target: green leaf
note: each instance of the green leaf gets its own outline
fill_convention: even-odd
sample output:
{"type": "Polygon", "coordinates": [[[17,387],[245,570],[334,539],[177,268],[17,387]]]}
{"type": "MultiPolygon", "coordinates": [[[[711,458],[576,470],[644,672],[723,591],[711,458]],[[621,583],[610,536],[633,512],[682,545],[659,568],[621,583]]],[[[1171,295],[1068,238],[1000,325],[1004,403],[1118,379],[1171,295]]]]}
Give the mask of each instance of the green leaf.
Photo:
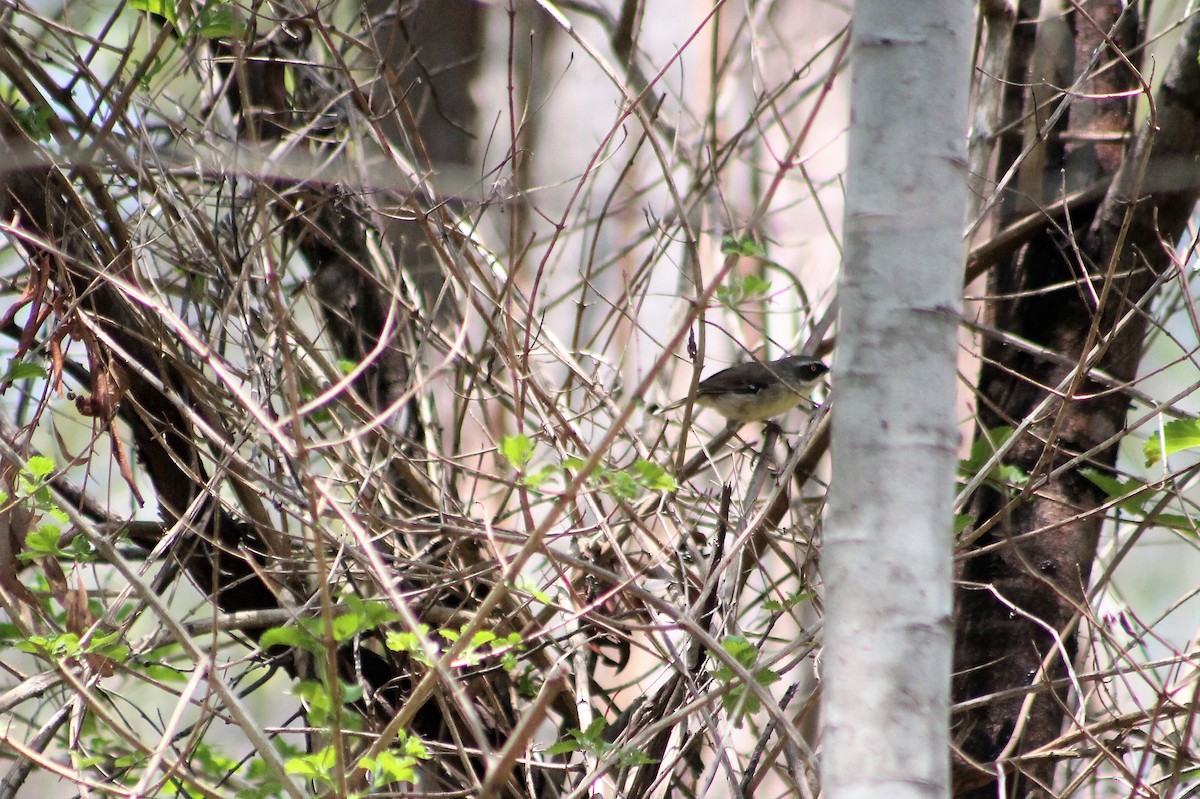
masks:
{"type": "Polygon", "coordinates": [[[661,465],[645,460],[637,460],[632,467],[640,483],[651,491],[658,491],[671,492],[677,490],[677,484],[673,477],[661,465]]]}
{"type": "Polygon", "coordinates": [[[601,488],[604,493],[619,499],[636,499],[641,492],[641,488],[637,480],[628,472],[621,470],[605,472],[601,488]]]}
{"type": "Polygon", "coordinates": [[[418,628],[418,632],[412,632],[388,631],[385,636],[385,645],[393,651],[417,653],[422,653],[422,643],[429,635],[429,625],[421,624],[418,628]]]}
{"type": "Polygon", "coordinates": [[[606,725],[604,719],[597,717],[589,725],[587,729],[579,733],[581,738],[584,742],[593,746],[597,751],[605,745],[603,734],[606,725]]]}
{"type": "Polygon", "coordinates": [[[744,294],[748,297],[765,294],[770,290],[771,283],[755,274],[747,274],[741,278],[742,289],[744,294]]]}
{"type": "Polygon", "coordinates": [[[535,490],[540,490],[542,486],[545,482],[559,473],[560,469],[553,465],[547,465],[536,471],[527,474],[521,479],[526,485],[535,490]]]}
{"type": "Polygon", "coordinates": [[[1193,537],[1197,537],[1200,526],[1200,519],[1178,514],[1163,514],[1152,515],[1149,520],[1154,525],[1168,529],[1193,537]]]}
{"type": "Polygon", "coordinates": [[[417,760],[412,756],[407,754],[400,755],[386,749],[375,758],[361,758],[359,765],[372,773],[376,778],[376,783],[412,782],[416,781],[414,766],[417,760]]]}
{"type": "Polygon", "coordinates": [[[62,633],[44,636],[33,635],[15,645],[18,650],[29,653],[42,655],[52,658],[74,657],[81,652],[78,635],[73,633],[62,633]]]}
{"type": "Polygon", "coordinates": [[[726,285],[718,287],[715,293],[718,302],[727,307],[733,308],[749,300],[764,296],[770,289],[771,283],[756,275],[750,274],[742,276],[732,276],[726,285]]]}
{"type": "Polygon", "coordinates": [[[177,669],[165,665],[152,663],[144,666],[144,672],[148,678],[168,685],[182,683],[186,681],[185,675],[177,669]]]}
{"type": "Polygon", "coordinates": [[[23,470],[39,482],[53,472],[55,468],[55,464],[52,459],[44,456],[31,456],[25,465],[23,470]]]}
{"type": "Polygon", "coordinates": [[[515,685],[518,695],[527,699],[533,699],[539,694],[541,683],[535,676],[533,668],[528,666],[523,672],[518,674],[515,681],[515,685]]]}
{"type": "Polygon", "coordinates": [[[306,780],[315,780],[322,775],[312,763],[301,757],[294,757],[282,768],[289,774],[294,774],[302,777],[306,780]]]}
{"type": "Polygon", "coordinates": [[[177,12],[175,0],[130,0],[130,6],[135,10],[160,16],[175,24],[177,20],[177,12]]]}
{"type": "Polygon", "coordinates": [[[722,239],[721,248],[723,255],[736,255],[746,257],[766,258],[767,254],[764,248],[748,235],[740,239],[731,235],[727,235],[722,239]]]}
{"type": "Polygon", "coordinates": [[[128,651],[126,647],[121,642],[121,633],[118,631],[110,631],[110,632],[94,635],[87,646],[86,651],[90,653],[94,653],[103,654],[110,657],[116,657],[115,652],[123,648],[128,651]]]}
{"type": "Polygon", "coordinates": [[[310,630],[303,626],[289,625],[290,626],[272,628],[264,632],[260,640],[260,645],[265,649],[275,646],[296,647],[317,654],[323,654],[325,648],[321,641],[310,630]]]}
{"type": "Polygon", "coordinates": [[[575,740],[569,741],[560,741],[553,744],[545,750],[545,754],[555,755],[566,754],[577,751],[583,748],[582,744],[575,740]]]}
{"type": "Polygon", "coordinates": [[[305,704],[310,723],[319,726],[325,724],[328,720],[333,707],[333,702],[327,686],[317,680],[304,680],[295,684],[291,689],[291,693],[302,700],[305,704]]]}
{"type": "Polygon", "coordinates": [[[519,577],[515,583],[515,589],[529,594],[535,599],[540,602],[547,605],[551,604],[551,600],[550,596],[536,586],[536,584],[524,577],[519,577]]]}
{"type": "MultiPolygon", "coordinates": [[[[23,106],[14,109],[13,113],[16,123],[34,140],[46,142],[51,140],[52,136],[49,122],[54,114],[48,106],[39,105],[35,107],[23,106]]],[[[20,378],[15,377],[7,378],[15,380],[20,378]]]]}
{"type": "MultiPolygon", "coordinates": [[[[972,478],[985,466],[995,453],[1002,449],[1015,432],[1012,427],[1002,426],[983,431],[973,444],[969,457],[959,462],[959,474],[966,479],[972,478]]],[[[987,481],[995,487],[1005,487],[1009,486],[1022,487],[1028,482],[1028,475],[1018,467],[998,462],[987,475],[987,481]]]]}
{"type": "Polygon", "coordinates": [[[1117,506],[1128,513],[1137,514],[1144,512],[1144,506],[1151,498],[1151,493],[1147,489],[1146,483],[1132,478],[1122,481],[1091,467],[1085,467],[1080,470],[1080,474],[1102,490],[1109,499],[1118,500],[1117,506]]]}
{"type": "Polygon", "coordinates": [[[372,773],[374,784],[384,784],[394,782],[415,782],[415,772],[413,768],[418,760],[428,759],[429,754],[422,741],[416,735],[408,735],[403,731],[398,731],[397,744],[373,757],[362,757],[356,766],[372,773]]]}
{"type": "Polygon", "coordinates": [[[30,562],[38,558],[48,557],[82,563],[90,562],[95,559],[94,550],[82,535],[74,536],[66,547],[62,546],[62,533],[59,527],[52,523],[47,523],[28,533],[25,542],[25,549],[17,557],[24,562],[30,562]]]}
{"type": "MultiPolygon", "coordinates": [[[[754,665],[758,656],[758,650],[745,638],[741,636],[729,636],[722,643],[722,647],[735,661],[748,670],[754,665]]],[[[732,670],[727,667],[721,667],[731,678],[733,674],[732,670]]]]}
{"type": "Polygon", "coordinates": [[[332,627],[334,639],[340,643],[350,640],[357,634],[378,628],[399,619],[399,614],[395,613],[387,603],[377,600],[368,600],[352,595],[345,598],[345,602],[349,610],[340,614],[333,620],[332,627]]]}
{"type": "Polygon", "coordinates": [[[574,729],[566,730],[572,740],[557,742],[546,750],[551,754],[563,754],[584,749],[599,755],[611,747],[603,738],[605,723],[602,718],[595,718],[586,730],[574,729]]]}
{"type": "Polygon", "coordinates": [[[479,630],[472,636],[471,647],[481,647],[497,640],[498,636],[493,632],[489,630],[479,630]]]}
{"type": "Polygon", "coordinates": [[[334,639],[339,643],[343,643],[352,639],[361,629],[358,618],[352,614],[346,614],[334,618],[332,622],[332,631],[334,639]]]}
{"type": "Polygon", "coordinates": [[[656,759],[651,757],[641,750],[635,749],[622,749],[619,761],[620,766],[626,768],[639,765],[647,765],[660,762],[656,759]]]}
{"type": "Polygon", "coordinates": [[[1185,450],[1200,447],[1200,420],[1192,419],[1170,421],[1162,427],[1160,435],[1152,436],[1143,447],[1147,467],[1152,466],[1157,462],[1175,453],[1185,450]]]}
{"type": "Polygon", "coordinates": [[[364,600],[355,596],[348,596],[346,602],[361,621],[363,631],[374,629],[399,620],[400,616],[387,602],[380,600],[364,600]]]}
{"type": "Polygon", "coordinates": [[[787,598],[783,601],[772,600],[768,600],[763,603],[763,609],[772,612],[778,612],[787,610],[816,596],[815,592],[809,591],[804,591],[787,598]]]}
{"type": "Polygon", "coordinates": [[[996,452],[1005,445],[1015,432],[1013,428],[1008,426],[1002,426],[982,431],[980,436],[973,442],[969,456],[958,464],[960,472],[966,476],[972,476],[978,472],[992,456],[996,452]]]}
{"type": "Polygon", "coordinates": [[[197,15],[197,24],[196,31],[200,36],[212,39],[233,37],[241,34],[242,29],[241,20],[237,15],[233,4],[227,0],[214,0],[202,7],[197,15]]]}
{"type": "Polygon", "coordinates": [[[16,359],[11,359],[7,370],[2,380],[5,383],[28,379],[45,378],[49,375],[43,366],[37,364],[16,359]]]}
{"type": "Polygon", "coordinates": [[[397,734],[402,744],[402,749],[405,755],[420,759],[429,759],[430,757],[428,750],[423,741],[415,734],[406,734],[401,730],[397,734]]]}
{"type": "Polygon", "coordinates": [[[260,642],[264,649],[274,646],[286,646],[291,647],[300,646],[303,639],[304,633],[297,628],[293,627],[278,627],[267,630],[262,636],[260,642]]]}
{"type": "Polygon", "coordinates": [[[55,525],[45,524],[27,533],[25,540],[25,551],[19,554],[20,559],[26,562],[35,558],[48,557],[56,558],[67,554],[59,545],[61,538],[61,532],[55,525]]]}
{"type": "Polygon", "coordinates": [[[530,438],[522,434],[503,436],[500,443],[500,452],[513,468],[521,470],[532,460],[534,453],[534,444],[530,438]]]}
{"type": "MultiPolygon", "coordinates": [[[[768,686],[780,680],[779,675],[772,670],[755,668],[759,654],[758,650],[751,643],[741,636],[731,636],[722,641],[722,648],[730,655],[745,669],[752,674],[756,683],[763,686],[768,686]]],[[[740,717],[756,713],[761,707],[761,703],[755,694],[744,685],[738,685],[725,693],[722,699],[723,705],[728,712],[735,713],[740,717]]],[[[722,682],[729,683],[737,681],[738,677],[732,669],[723,665],[715,670],[714,677],[722,682]]]]}
{"type": "Polygon", "coordinates": [[[75,562],[82,563],[92,562],[96,560],[96,552],[90,541],[84,535],[80,534],[73,537],[68,548],[64,553],[66,557],[75,562]]]}

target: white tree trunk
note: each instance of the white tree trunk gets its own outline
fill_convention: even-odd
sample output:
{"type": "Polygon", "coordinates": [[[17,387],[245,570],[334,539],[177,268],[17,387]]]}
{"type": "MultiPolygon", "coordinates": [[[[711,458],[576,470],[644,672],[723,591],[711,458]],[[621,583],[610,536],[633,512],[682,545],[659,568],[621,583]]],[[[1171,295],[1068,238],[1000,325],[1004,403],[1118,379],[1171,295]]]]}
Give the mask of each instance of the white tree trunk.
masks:
{"type": "Polygon", "coordinates": [[[833,478],[822,563],[827,592],[823,665],[823,794],[831,799],[941,797],[949,791],[948,711],[952,647],[951,547],[957,436],[955,413],[957,331],[964,253],[962,234],[966,204],[965,148],[974,4],[959,2],[904,3],[893,0],[863,0],[855,6],[843,276],[841,280],[832,446],[833,478]]]}

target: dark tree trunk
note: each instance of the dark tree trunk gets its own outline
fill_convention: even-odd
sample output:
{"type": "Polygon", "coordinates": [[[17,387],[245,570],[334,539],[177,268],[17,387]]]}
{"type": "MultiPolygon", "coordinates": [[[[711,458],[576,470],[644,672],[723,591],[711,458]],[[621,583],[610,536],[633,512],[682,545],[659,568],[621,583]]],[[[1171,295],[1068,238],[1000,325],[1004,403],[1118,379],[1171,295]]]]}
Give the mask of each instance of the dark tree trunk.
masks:
{"type": "MultiPolygon", "coordinates": [[[[1052,758],[1014,760],[1052,742],[1060,733],[1069,696],[1064,679],[1074,664],[1077,627],[1087,611],[1087,589],[1103,520],[1104,493],[1084,476],[1083,469],[1112,470],[1130,399],[1088,376],[1094,368],[1126,383],[1135,377],[1145,334],[1145,317],[1135,309],[1156,290],[1160,276],[1172,268],[1170,253],[1197,198],[1194,171],[1186,185],[1166,185],[1160,165],[1196,149],[1198,27],[1194,16],[1158,97],[1158,130],[1149,124],[1126,156],[1123,135],[1130,127],[1132,104],[1127,95],[1142,83],[1127,55],[1139,44],[1137,19],[1122,1],[1083,2],[1070,17],[1076,76],[1087,74],[1047,145],[1043,175],[1073,191],[1106,179],[1112,183],[1102,204],[1070,209],[1065,225],[1052,220],[1007,262],[994,267],[989,284],[988,325],[1088,367],[1077,371],[1060,359],[1041,357],[993,337],[984,342],[977,415],[982,429],[1028,425],[1015,439],[1004,461],[1029,476],[1027,485],[1003,490],[985,486],[974,495],[970,508],[980,535],[959,557],[954,701],[972,704],[954,718],[957,745],[975,765],[956,768],[956,796],[978,799],[996,796],[995,774],[1005,771],[1006,796],[1038,796],[1049,788],[1055,768],[1052,758]],[[971,702],[1001,692],[1011,692],[995,700],[971,702]],[[1149,156],[1150,171],[1140,171],[1149,156]]],[[[1054,110],[1044,107],[1033,117],[1040,122],[1054,110]]]]}

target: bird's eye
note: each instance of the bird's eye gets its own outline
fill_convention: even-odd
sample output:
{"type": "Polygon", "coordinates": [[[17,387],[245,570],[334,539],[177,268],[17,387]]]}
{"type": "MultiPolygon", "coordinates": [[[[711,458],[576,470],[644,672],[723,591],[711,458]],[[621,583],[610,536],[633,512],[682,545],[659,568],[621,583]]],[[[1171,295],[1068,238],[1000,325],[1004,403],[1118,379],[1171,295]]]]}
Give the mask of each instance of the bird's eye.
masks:
{"type": "Polygon", "coordinates": [[[806,370],[812,378],[820,377],[827,369],[820,363],[813,363],[806,366],[806,370]]]}

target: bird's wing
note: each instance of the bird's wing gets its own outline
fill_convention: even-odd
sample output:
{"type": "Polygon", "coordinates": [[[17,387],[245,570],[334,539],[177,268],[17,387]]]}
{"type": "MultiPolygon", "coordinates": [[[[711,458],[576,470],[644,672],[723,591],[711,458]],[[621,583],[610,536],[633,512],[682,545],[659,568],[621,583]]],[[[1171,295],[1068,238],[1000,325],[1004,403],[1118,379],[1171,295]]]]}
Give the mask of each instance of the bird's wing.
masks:
{"type": "Polygon", "coordinates": [[[701,395],[724,394],[739,394],[754,395],[760,393],[768,387],[770,378],[769,374],[747,376],[743,375],[727,375],[723,371],[702,382],[698,387],[697,393],[701,395]]]}

